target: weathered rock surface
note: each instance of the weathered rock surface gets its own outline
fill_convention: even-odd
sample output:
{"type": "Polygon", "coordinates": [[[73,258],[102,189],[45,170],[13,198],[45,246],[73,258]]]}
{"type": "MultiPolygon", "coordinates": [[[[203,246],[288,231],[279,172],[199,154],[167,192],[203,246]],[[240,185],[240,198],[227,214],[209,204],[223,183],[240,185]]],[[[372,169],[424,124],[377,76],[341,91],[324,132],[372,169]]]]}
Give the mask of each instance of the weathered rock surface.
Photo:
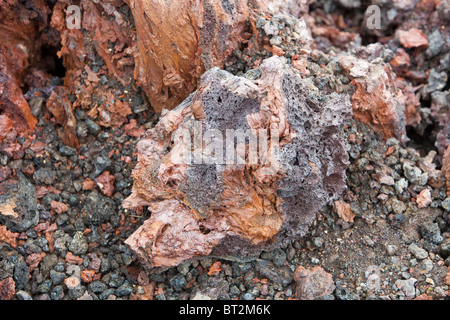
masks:
{"type": "Polygon", "coordinates": [[[1,281],[0,282],[0,300],[10,300],[14,297],[15,291],[15,283],[12,277],[7,277],[9,278],[4,279],[1,281]]]}
{"type": "Polygon", "coordinates": [[[284,58],[273,57],[264,61],[251,80],[244,77],[237,77],[216,68],[207,71],[202,77],[199,89],[174,110],[164,113],[156,127],[144,133],[138,145],[138,163],[133,173],[135,180],[132,195],[124,201],[124,207],[148,206],[153,215],[125,241],[147,268],[176,265],[188,259],[209,255],[225,257],[232,255],[246,256],[275,248],[288,241],[304,235],[318,210],[328,201],[337,197],[345,188],[345,170],[349,162],[340,128],[344,120],[352,117],[349,96],[335,94],[324,95],[309,81],[302,79],[300,72],[289,66],[284,58]],[[222,144],[230,130],[243,130],[231,140],[231,147],[222,144]],[[251,151],[258,137],[259,145],[256,162],[250,159],[251,151]],[[196,140],[196,129],[206,134],[196,140]],[[274,142],[279,142],[279,149],[274,148],[274,142]],[[193,148],[190,135],[194,135],[193,148]],[[247,133],[249,142],[243,137],[247,133]]]}
{"type": "Polygon", "coordinates": [[[443,159],[442,171],[446,180],[447,192],[447,196],[450,196],[450,145],[446,150],[444,154],[443,159]]]}
{"type": "Polygon", "coordinates": [[[62,86],[58,86],[50,95],[47,101],[46,105],[47,109],[51,112],[58,124],[62,127],[59,132],[61,138],[65,145],[77,148],[79,148],[79,143],[77,134],[76,129],[76,120],[72,104],[68,98],[68,92],[67,88],[62,86]]]}
{"type": "Polygon", "coordinates": [[[379,133],[386,139],[394,137],[401,141],[405,141],[406,136],[405,123],[405,98],[401,90],[397,88],[394,81],[395,77],[392,72],[390,66],[380,63],[370,63],[362,59],[359,59],[352,56],[345,56],[340,59],[340,66],[347,72],[349,77],[353,79],[352,83],[357,87],[351,99],[353,108],[353,117],[358,120],[370,126],[379,133]]]}
{"type": "Polygon", "coordinates": [[[249,2],[241,0],[221,1],[217,0],[199,1],[193,0],[169,2],[158,0],[139,1],[129,0],[128,3],[133,13],[135,21],[138,39],[138,51],[135,57],[136,61],[135,76],[147,95],[153,108],[158,112],[165,108],[170,110],[175,107],[194,91],[202,74],[211,67],[223,67],[224,60],[250,36],[246,31],[246,23],[250,13],[249,2]]]}

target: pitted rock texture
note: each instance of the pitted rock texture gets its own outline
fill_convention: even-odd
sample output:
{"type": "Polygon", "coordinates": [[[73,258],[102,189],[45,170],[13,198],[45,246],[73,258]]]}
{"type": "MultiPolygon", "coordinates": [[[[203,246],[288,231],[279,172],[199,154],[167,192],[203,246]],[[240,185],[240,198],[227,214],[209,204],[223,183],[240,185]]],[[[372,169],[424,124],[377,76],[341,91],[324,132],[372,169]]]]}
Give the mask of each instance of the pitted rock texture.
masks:
{"type": "MultiPolygon", "coordinates": [[[[132,195],[124,201],[124,206],[130,208],[148,206],[152,216],[125,241],[147,269],[176,265],[186,260],[208,255],[224,257],[247,256],[275,248],[293,239],[305,235],[318,210],[330,200],[338,197],[345,188],[345,172],[348,160],[341,128],[343,121],[350,118],[352,113],[349,96],[336,94],[324,95],[310,81],[302,79],[299,71],[288,65],[285,58],[273,57],[264,61],[259,70],[260,76],[251,80],[214,68],[204,74],[198,89],[174,110],[164,113],[156,126],[144,133],[138,144],[138,163],[133,172],[134,182],[132,195]],[[220,141],[230,129],[249,131],[249,140],[232,139],[233,156],[241,157],[246,162],[213,161],[208,163],[195,162],[199,153],[196,143],[203,147],[200,152],[216,156],[227,149],[220,141]],[[250,142],[259,134],[258,161],[250,161],[250,142]],[[194,130],[200,130],[205,134],[195,141],[191,141],[194,130]],[[279,148],[271,148],[274,137],[279,144],[279,148]],[[213,152],[208,148],[212,145],[218,146],[213,152]],[[191,150],[193,157],[186,157],[191,150]]],[[[229,159],[230,152],[225,152],[224,159],[229,159]]]]}

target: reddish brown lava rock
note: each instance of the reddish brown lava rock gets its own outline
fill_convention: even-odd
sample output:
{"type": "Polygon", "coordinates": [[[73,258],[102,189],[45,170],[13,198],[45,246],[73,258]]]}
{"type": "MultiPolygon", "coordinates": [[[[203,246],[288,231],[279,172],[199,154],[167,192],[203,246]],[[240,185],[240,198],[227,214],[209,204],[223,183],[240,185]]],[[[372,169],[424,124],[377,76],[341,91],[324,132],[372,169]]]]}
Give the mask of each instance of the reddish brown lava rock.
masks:
{"type": "Polygon", "coordinates": [[[113,196],[115,177],[111,175],[109,171],[104,171],[101,175],[96,178],[95,181],[97,185],[100,189],[103,194],[109,197],[113,196]]]}
{"type": "Polygon", "coordinates": [[[444,154],[442,162],[443,162],[442,169],[442,171],[446,180],[447,192],[447,196],[450,196],[450,145],[446,150],[444,154]]]}
{"type": "Polygon", "coordinates": [[[422,30],[416,28],[412,28],[406,31],[404,30],[397,30],[396,35],[396,37],[401,44],[406,48],[418,48],[416,47],[427,48],[428,46],[428,41],[426,36],[423,32],[422,30]]]}
{"type": "Polygon", "coordinates": [[[423,208],[426,207],[432,202],[431,193],[429,189],[423,189],[417,197],[416,202],[419,208],[423,208]]]}
{"type": "Polygon", "coordinates": [[[67,204],[57,201],[53,200],[50,203],[51,208],[58,214],[60,214],[66,212],[69,208],[67,204]]]}
{"type": "Polygon", "coordinates": [[[32,130],[36,127],[37,121],[35,117],[31,114],[30,108],[22,93],[21,87],[24,85],[24,78],[31,65],[39,61],[38,50],[42,41],[39,37],[39,31],[45,28],[47,24],[46,16],[50,10],[44,1],[29,1],[26,5],[17,0],[0,2],[0,110],[4,112],[14,122],[15,130],[32,130]]]}
{"type": "Polygon", "coordinates": [[[343,120],[352,116],[348,96],[334,94],[326,97],[311,83],[302,79],[300,72],[288,65],[285,58],[273,57],[264,61],[260,69],[260,76],[254,80],[234,76],[215,67],[203,75],[199,89],[175,109],[164,113],[156,127],[145,132],[138,144],[138,163],[133,172],[134,182],[132,195],[124,201],[124,207],[133,208],[146,205],[152,213],[149,219],[125,241],[147,269],[176,265],[188,259],[209,255],[225,257],[232,255],[250,256],[279,246],[306,233],[318,210],[328,201],[339,195],[345,188],[345,170],[349,161],[340,127],[343,120]],[[232,144],[222,162],[219,150],[225,150],[223,144],[211,150],[211,146],[224,141],[227,130],[242,130],[242,136],[254,139],[260,132],[258,160],[251,162],[248,156],[251,146],[246,139],[235,144],[235,138],[228,139],[232,144]],[[194,163],[188,159],[192,150],[194,158],[204,156],[203,161],[194,163]],[[279,142],[279,148],[271,148],[268,137],[279,142]],[[205,132],[203,139],[195,137],[195,132],[205,132]],[[206,157],[213,152],[218,158],[206,157]],[[191,135],[194,135],[194,149],[191,143],[191,135]],[[244,162],[237,164],[235,149],[239,160],[244,162]]]}
{"type": "Polygon", "coordinates": [[[356,86],[356,90],[352,96],[353,117],[358,120],[370,126],[379,133],[386,139],[394,137],[401,141],[405,141],[406,136],[405,123],[405,97],[402,92],[396,86],[394,81],[395,77],[389,65],[370,63],[364,60],[349,56],[346,56],[340,59],[340,66],[347,72],[349,77],[353,79],[352,84],[356,86]]]}
{"type": "Polygon", "coordinates": [[[90,283],[91,282],[94,280],[95,272],[94,270],[82,270],[81,273],[81,280],[86,283],[90,283]]]}
{"type": "Polygon", "coordinates": [[[86,178],[82,183],[82,189],[85,190],[93,190],[95,187],[95,181],[89,178],[86,178]]]}
{"type": "Polygon", "coordinates": [[[26,261],[29,266],[29,269],[31,273],[35,268],[37,268],[40,263],[46,254],[44,253],[46,252],[42,252],[40,253],[33,253],[28,256],[26,260],[26,261]]]}
{"type": "Polygon", "coordinates": [[[47,108],[55,118],[57,123],[62,126],[62,130],[59,131],[59,134],[63,142],[67,145],[75,148],[79,148],[79,143],[77,134],[76,129],[76,120],[72,104],[68,98],[69,93],[67,88],[62,86],[58,86],[51,94],[47,101],[46,106],[47,108]]]}
{"type": "Polygon", "coordinates": [[[13,129],[14,125],[14,123],[12,119],[6,115],[2,114],[0,116],[0,144],[6,136],[7,138],[8,133],[13,129]]]}
{"type": "Polygon", "coordinates": [[[66,259],[67,263],[72,264],[81,265],[83,263],[84,259],[80,257],[73,255],[69,250],[66,255],[66,259]]]}
{"type": "Polygon", "coordinates": [[[353,223],[353,222],[355,215],[352,210],[350,205],[347,203],[339,200],[334,202],[334,205],[333,209],[342,220],[347,223],[353,223]]]}
{"type": "Polygon", "coordinates": [[[409,56],[404,49],[400,48],[399,47],[397,51],[395,57],[390,63],[393,69],[396,73],[398,75],[405,75],[408,73],[410,65],[410,58],[409,56]]]}
{"type": "Polygon", "coordinates": [[[63,61],[66,71],[64,83],[74,97],[73,108],[79,108],[88,109],[87,114],[98,121],[100,125],[108,127],[119,127],[128,121],[127,116],[132,112],[128,102],[137,90],[133,77],[135,44],[136,36],[132,26],[131,17],[126,16],[120,8],[124,6],[124,2],[120,0],[92,1],[82,1],[78,4],[82,14],[79,28],[68,28],[66,21],[68,7],[73,3],[69,0],[58,0],[53,8],[50,25],[61,33],[61,49],[57,54],[63,61]],[[131,90],[119,89],[120,86],[111,85],[111,82],[118,82],[125,88],[131,88],[131,90]],[[104,61],[104,66],[97,70],[99,60],[104,61]]]}
{"type": "Polygon", "coordinates": [[[15,293],[15,283],[12,277],[8,277],[0,281],[0,300],[10,300],[14,297],[15,293]]]}
{"type": "Polygon", "coordinates": [[[12,172],[10,168],[6,166],[0,166],[0,183],[6,180],[10,177],[12,172]]]}
{"type": "Polygon", "coordinates": [[[319,299],[327,295],[332,294],[335,288],[335,285],[331,274],[327,273],[323,268],[316,266],[310,270],[303,267],[304,266],[299,266],[294,273],[294,280],[297,284],[296,289],[296,298],[300,300],[312,300],[319,299]]]}

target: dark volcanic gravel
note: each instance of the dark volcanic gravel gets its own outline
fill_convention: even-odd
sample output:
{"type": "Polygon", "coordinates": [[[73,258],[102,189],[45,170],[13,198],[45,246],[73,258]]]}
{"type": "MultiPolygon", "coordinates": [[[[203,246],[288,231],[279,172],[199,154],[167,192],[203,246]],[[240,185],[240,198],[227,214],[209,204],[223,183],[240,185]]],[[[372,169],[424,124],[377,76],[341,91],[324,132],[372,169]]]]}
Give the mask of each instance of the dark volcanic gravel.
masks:
{"type": "MultiPolygon", "coordinates": [[[[147,212],[138,213],[124,210],[120,204],[131,188],[130,173],[134,165],[133,150],[136,141],[122,130],[101,128],[109,137],[105,141],[99,142],[99,136],[88,135],[79,153],[63,147],[52,124],[41,127],[35,141],[46,141],[45,152],[36,155],[30,149],[23,160],[32,163],[36,170],[33,175],[26,176],[19,173],[14,193],[34,214],[25,213],[23,221],[13,221],[3,217],[3,222],[9,229],[18,233],[17,248],[2,242],[0,246],[0,279],[12,277],[15,283],[17,299],[126,299],[139,297],[151,287],[155,299],[174,299],[237,298],[245,300],[261,299],[286,299],[294,297],[295,289],[293,273],[299,265],[310,268],[320,266],[333,275],[336,288],[330,299],[404,299],[412,283],[414,296],[428,294],[437,297],[444,297],[448,288],[445,282],[450,253],[448,237],[448,209],[444,186],[434,188],[421,179],[423,173],[418,166],[423,159],[415,149],[403,149],[394,138],[384,144],[366,127],[352,122],[347,125],[348,146],[351,162],[347,175],[348,190],[340,200],[348,202],[356,215],[353,223],[344,222],[333,210],[332,204],[322,209],[308,236],[272,252],[263,252],[257,260],[244,262],[208,258],[192,263],[184,264],[157,274],[145,275],[123,241],[149,216],[147,212]],[[104,196],[95,184],[90,186],[85,182],[93,179],[107,169],[116,177],[113,197],[104,196]],[[432,199],[429,207],[419,209],[416,203],[409,200],[425,189],[430,189],[432,199]],[[367,273],[374,269],[380,280],[374,284],[369,283],[367,273]],[[30,196],[36,185],[38,201],[30,196]],[[43,190],[50,185],[54,186],[43,196],[43,190]]],[[[12,161],[8,158],[6,166],[11,167],[12,161]]]]}

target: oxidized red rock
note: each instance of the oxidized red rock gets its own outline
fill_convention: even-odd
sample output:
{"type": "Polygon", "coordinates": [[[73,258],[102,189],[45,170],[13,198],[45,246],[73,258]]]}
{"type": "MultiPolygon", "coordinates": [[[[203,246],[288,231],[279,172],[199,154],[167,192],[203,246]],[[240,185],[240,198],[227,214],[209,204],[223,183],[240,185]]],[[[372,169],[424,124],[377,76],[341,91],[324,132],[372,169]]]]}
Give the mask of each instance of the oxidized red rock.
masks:
{"type": "Polygon", "coordinates": [[[57,123],[62,126],[62,130],[59,131],[59,134],[64,143],[69,146],[76,148],[79,148],[79,143],[77,134],[76,129],[76,120],[72,104],[68,98],[68,91],[66,87],[58,86],[55,91],[52,91],[50,96],[46,104],[47,109],[50,111],[55,118],[57,123]]]}
{"type": "Polygon", "coordinates": [[[111,81],[117,81],[124,87],[131,87],[136,90],[133,77],[135,44],[136,39],[135,30],[132,26],[131,19],[123,13],[120,7],[124,6],[124,1],[83,1],[78,4],[82,13],[79,29],[75,28],[70,29],[66,21],[67,7],[74,3],[67,0],[59,0],[53,7],[50,25],[61,33],[61,49],[57,54],[63,60],[66,71],[64,84],[75,97],[73,108],[79,107],[90,110],[86,114],[97,120],[99,124],[108,127],[119,127],[128,121],[127,116],[132,112],[127,102],[136,94],[130,90],[123,90],[123,94],[117,95],[117,86],[110,86],[111,81]],[[106,65],[99,70],[93,70],[93,63],[97,54],[106,65]]]}
{"type": "Polygon", "coordinates": [[[17,246],[17,242],[16,240],[19,235],[18,233],[14,233],[7,230],[6,226],[0,225],[0,242],[4,242],[10,245],[11,247],[16,248],[17,246]]]}
{"type": "Polygon", "coordinates": [[[450,145],[446,150],[444,154],[442,162],[443,162],[442,169],[442,171],[446,180],[447,192],[447,196],[450,196],[450,145]]]}
{"type": "Polygon", "coordinates": [[[236,255],[247,256],[271,249],[305,234],[317,211],[329,200],[339,195],[345,188],[344,172],[348,164],[345,141],[340,130],[342,120],[351,116],[349,97],[336,95],[325,98],[313,85],[303,80],[299,72],[286,64],[285,58],[273,57],[264,61],[260,69],[262,75],[256,80],[237,77],[214,67],[203,75],[199,89],[174,110],[164,113],[156,127],[145,132],[138,144],[138,163],[133,172],[134,182],[132,195],[124,201],[124,207],[133,208],[144,205],[152,212],[151,217],[137,230],[126,241],[145,267],[172,266],[192,258],[209,255],[223,256],[236,255]],[[218,156],[224,146],[210,149],[215,143],[225,142],[227,130],[243,130],[240,136],[259,137],[259,154],[252,154],[259,159],[252,161],[248,155],[255,145],[245,140],[233,146],[226,159],[218,156]],[[205,136],[190,141],[191,134],[197,130],[205,131],[205,136]],[[185,157],[191,155],[195,158],[202,154],[201,162],[195,163],[185,157]],[[271,148],[277,140],[281,149],[271,148]],[[218,159],[206,156],[217,152],[218,159]],[[242,164],[237,163],[235,149],[242,164]]]}
{"type": "Polygon", "coordinates": [[[367,61],[361,59],[344,57],[340,61],[341,67],[348,72],[350,77],[353,78],[352,83],[357,87],[351,99],[353,108],[353,117],[358,120],[370,126],[377,132],[383,135],[385,139],[394,137],[403,142],[406,138],[405,121],[405,98],[402,92],[395,85],[394,78],[389,65],[368,63],[367,61]]]}
{"type": "Polygon", "coordinates": [[[37,268],[40,263],[46,254],[44,253],[46,252],[43,252],[39,253],[33,253],[28,256],[26,260],[26,261],[29,266],[30,272],[31,272],[36,268],[37,268]]]}
{"type": "Polygon", "coordinates": [[[432,202],[431,193],[429,189],[425,189],[421,191],[417,197],[416,201],[419,208],[423,208],[426,207],[432,202]]]}
{"type": "Polygon", "coordinates": [[[81,280],[85,283],[89,283],[93,281],[94,280],[95,272],[94,270],[82,270],[81,273],[81,280]]]}
{"type": "Polygon", "coordinates": [[[10,168],[6,166],[0,166],[0,182],[2,182],[6,180],[10,177],[12,172],[10,168]]]}
{"type": "Polygon", "coordinates": [[[230,0],[225,2],[217,0],[201,1],[190,0],[167,2],[154,0],[142,1],[127,0],[135,20],[138,39],[137,45],[138,49],[135,55],[136,64],[135,77],[146,93],[154,110],[160,113],[163,108],[172,109],[184,100],[188,95],[194,91],[202,74],[211,67],[223,67],[224,60],[250,36],[246,32],[246,23],[250,15],[250,8],[247,0],[230,0]]]}
{"type": "Polygon", "coordinates": [[[6,115],[2,114],[0,114],[0,144],[3,140],[13,128],[14,127],[14,123],[11,118],[6,115]]]}
{"type": "Polygon", "coordinates": [[[96,178],[95,181],[97,185],[100,189],[103,194],[109,197],[113,196],[115,177],[111,175],[109,171],[104,171],[101,175],[96,178]]]}
{"type": "Polygon", "coordinates": [[[333,209],[342,220],[347,223],[353,223],[353,222],[355,215],[352,210],[349,204],[345,202],[339,200],[334,202],[334,205],[333,209]]]}
{"type": "Polygon", "coordinates": [[[428,47],[428,41],[426,36],[425,35],[422,30],[416,28],[412,28],[406,31],[402,30],[397,30],[396,35],[396,37],[401,44],[406,48],[415,48],[419,47],[426,48],[428,47]]]}
{"type": "Polygon", "coordinates": [[[67,204],[57,201],[53,200],[50,203],[51,208],[58,214],[60,214],[66,212],[68,209],[69,208],[67,204]]]}
{"type": "Polygon", "coordinates": [[[51,38],[41,35],[46,32],[52,32],[45,28],[48,26],[47,17],[50,11],[45,1],[35,0],[31,0],[26,3],[16,0],[0,2],[0,110],[10,118],[14,123],[14,129],[18,131],[34,130],[36,126],[37,122],[36,118],[32,115],[28,103],[24,97],[22,91],[22,87],[26,85],[31,86],[42,85],[46,80],[48,76],[44,70],[39,70],[34,67],[35,64],[39,64],[41,57],[40,51],[45,41],[47,41],[46,45],[53,45],[51,38]]]}
{"type": "Polygon", "coordinates": [[[15,293],[15,283],[12,277],[8,277],[0,281],[0,300],[10,300],[14,297],[15,293]]]}
{"type": "Polygon", "coordinates": [[[83,263],[84,259],[80,257],[73,255],[69,250],[66,255],[66,259],[67,263],[72,264],[81,265],[83,263]]]}

